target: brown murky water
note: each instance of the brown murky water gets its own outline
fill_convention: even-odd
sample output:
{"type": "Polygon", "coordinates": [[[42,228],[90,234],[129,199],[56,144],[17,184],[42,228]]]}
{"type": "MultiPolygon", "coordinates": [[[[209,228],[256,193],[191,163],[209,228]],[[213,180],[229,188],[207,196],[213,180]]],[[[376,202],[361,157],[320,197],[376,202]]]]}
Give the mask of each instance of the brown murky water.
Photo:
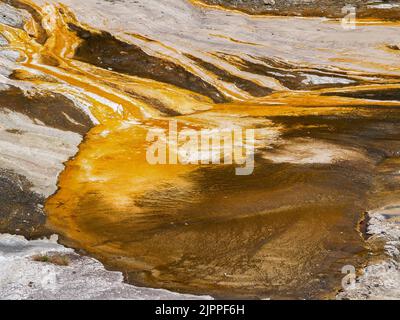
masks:
{"type": "Polygon", "coordinates": [[[140,48],[80,23],[65,5],[54,5],[36,11],[45,19],[49,38],[42,44],[34,39],[35,30],[20,30],[0,25],[0,30],[25,58],[20,61],[26,73],[40,72],[53,80],[31,80],[86,105],[99,123],[88,132],[78,154],[70,160],[60,177],[58,192],[47,201],[48,227],[61,234],[63,242],[98,258],[111,268],[123,271],[128,281],[145,286],[169,288],[176,291],[207,294],[225,298],[303,298],[332,297],[340,284],[342,266],[352,264],[359,267],[365,262],[366,248],[357,227],[363,212],[372,206],[383,186],[377,187],[378,165],[385,159],[396,156],[400,146],[399,78],[392,74],[382,74],[379,80],[367,80],[367,74],[355,75],[351,72],[310,67],[307,71],[314,76],[321,75],[353,80],[351,85],[343,82],[305,86],[303,69],[265,57],[257,63],[245,60],[234,55],[214,53],[249,74],[271,76],[278,73],[275,80],[289,88],[285,90],[267,88],[257,81],[241,78],[192,56],[204,73],[217,80],[211,84],[190,68],[185,69],[179,62],[152,57],[140,48]],[[234,165],[150,165],[146,160],[148,129],[156,127],[167,129],[171,119],[177,120],[180,128],[209,129],[223,127],[257,128],[264,136],[257,136],[255,172],[248,176],[236,176],[234,165]],[[229,91],[217,81],[232,83],[238,90],[229,91]]]}

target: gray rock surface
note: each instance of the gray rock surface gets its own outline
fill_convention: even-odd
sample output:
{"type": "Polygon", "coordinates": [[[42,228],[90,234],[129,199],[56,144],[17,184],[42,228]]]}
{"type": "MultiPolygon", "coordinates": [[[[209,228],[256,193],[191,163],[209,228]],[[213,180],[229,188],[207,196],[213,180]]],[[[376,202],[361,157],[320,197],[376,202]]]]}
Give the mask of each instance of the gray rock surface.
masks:
{"type": "Polygon", "coordinates": [[[5,46],[9,43],[8,42],[1,34],[0,37],[0,48],[1,46],[5,46]]]}
{"type": "Polygon", "coordinates": [[[17,9],[5,3],[1,2],[0,3],[0,23],[14,27],[16,27],[20,28],[23,26],[25,19],[29,17],[29,15],[26,11],[17,9]]]}
{"type": "Polygon", "coordinates": [[[384,255],[379,262],[372,263],[365,268],[362,275],[358,277],[353,286],[349,286],[346,290],[338,294],[337,298],[341,299],[364,300],[362,299],[373,300],[382,299],[386,300],[393,299],[400,300],[400,204],[393,204],[368,213],[369,220],[367,234],[370,236],[367,241],[373,248],[384,248],[384,255]]]}
{"type": "MultiPolygon", "coordinates": [[[[12,76],[16,70],[21,68],[18,62],[21,53],[8,46],[8,40],[0,33],[0,192],[0,232],[10,232],[31,237],[48,234],[43,227],[45,216],[43,209],[45,198],[54,193],[57,188],[57,177],[64,167],[64,163],[78,151],[77,147],[81,141],[83,136],[93,125],[88,116],[76,107],[73,102],[61,95],[44,90],[28,82],[21,81],[12,76]]],[[[23,23],[30,15],[25,11],[14,8],[1,2],[0,7],[0,23],[14,27],[22,27],[23,23]]]]}

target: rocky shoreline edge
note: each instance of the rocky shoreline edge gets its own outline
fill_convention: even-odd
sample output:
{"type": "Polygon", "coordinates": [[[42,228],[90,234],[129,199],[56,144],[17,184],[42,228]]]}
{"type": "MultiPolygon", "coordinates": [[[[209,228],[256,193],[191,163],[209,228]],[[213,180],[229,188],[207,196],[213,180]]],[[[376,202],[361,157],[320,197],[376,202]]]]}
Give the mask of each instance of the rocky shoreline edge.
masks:
{"type": "Polygon", "coordinates": [[[9,300],[96,300],[120,300],[124,299],[135,300],[195,300],[212,299],[208,296],[196,296],[176,293],[161,289],[142,288],[124,283],[122,272],[107,271],[101,263],[95,259],[77,254],[73,249],[67,248],[57,243],[58,235],[53,235],[49,239],[27,240],[22,236],[6,234],[0,234],[0,299],[9,300]]]}
{"type": "MultiPolygon", "coordinates": [[[[0,225],[0,278],[0,299],[187,299],[210,298],[178,294],[163,290],[140,288],[123,283],[122,273],[106,271],[99,261],[78,254],[73,251],[58,244],[56,238],[37,240],[26,240],[21,234],[34,239],[43,234],[40,230],[44,220],[43,204],[45,199],[55,191],[58,174],[63,170],[63,163],[75,154],[84,134],[93,124],[83,112],[79,113],[68,100],[57,95],[51,97],[40,94],[34,95],[35,89],[26,82],[9,79],[18,58],[17,52],[8,49],[5,39],[0,38],[0,49],[3,45],[5,50],[0,50],[0,145],[0,187],[7,192],[1,192],[0,205],[1,213],[0,218],[7,223],[4,227],[0,225]],[[26,102],[23,93],[24,89],[32,94],[30,103],[45,111],[33,115],[22,107],[26,102]],[[60,106],[60,114],[51,114],[55,117],[49,122],[47,109],[53,102],[60,106]],[[51,263],[52,257],[57,255],[69,260],[68,265],[59,265],[51,263]],[[26,160],[32,152],[37,152],[36,162],[26,160]],[[39,175],[30,175],[33,166],[39,175]],[[12,231],[21,235],[11,235],[6,233],[12,231]],[[23,172],[22,176],[15,172],[23,172]]],[[[338,294],[337,299],[394,299],[400,297],[399,247],[399,206],[393,205],[368,213],[369,219],[367,230],[369,237],[367,242],[371,248],[371,262],[357,279],[354,286],[338,294]]],[[[3,16],[0,16],[0,23],[17,26],[22,24],[21,16],[27,14],[0,3],[3,16]]]]}
{"type": "Polygon", "coordinates": [[[369,263],[353,283],[337,295],[337,300],[385,300],[400,299],[400,204],[391,204],[378,209],[369,211],[366,217],[368,222],[366,232],[367,238],[366,242],[369,247],[371,257],[369,263]]]}

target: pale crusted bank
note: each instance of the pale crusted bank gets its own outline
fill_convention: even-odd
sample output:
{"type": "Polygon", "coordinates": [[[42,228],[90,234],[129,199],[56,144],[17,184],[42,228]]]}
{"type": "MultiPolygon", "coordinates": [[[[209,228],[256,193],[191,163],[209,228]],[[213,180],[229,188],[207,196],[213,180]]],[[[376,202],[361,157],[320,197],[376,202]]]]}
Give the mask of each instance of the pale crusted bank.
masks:
{"type": "Polygon", "coordinates": [[[149,299],[155,300],[176,299],[212,299],[207,296],[196,296],[180,294],[158,289],[142,288],[123,283],[123,276],[121,272],[114,272],[105,270],[102,264],[95,259],[78,255],[72,250],[57,243],[57,236],[53,236],[49,239],[33,240],[29,241],[22,237],[6,234],[0,234],[0,299],[49,299],[53,300],[62,299],[132,299],[144,300],[149,299]],[[53,256],[57,254],[67,256],[69,263],[66,267],[44,262],[34,261],[33,257],[37,255],[53,256]]]}
{"type": "MultiPolygon", "coordinates": [[[[46,233],[43,229],[45,218],[43,209],[45,198],[57,191],[57,181],[59,173],[64,169],[64,163],[77,152],[83,136],[92,125],[91,120],[70,101],[64,97],[45,90],[41,90],[40,85],[35,85],[29,82],[15,79],[14,75],[19,66],[20,53],[8,47],[8,41],[1,35],[0,42],[0,186],[1,190],[0,215],[0,232],[13,232],[30,237],[34,237],[46,233]]],[[[24,10],[16,9],[4,3],[0,3],[1,14],[0,23],[12,27],[21,28],[24,20],[29,18],[29,14],[24,10]]]]}
{"type": "Polygon", "coordinates": [[[368,238],[367,242],[371,247],[373,254],[378,256],[374,259],[371,259],[371,263],[364,269],[362,274],[356,280],[354,286],[348,287],[345,291],[338,294],[337,299],[352,299],[359,300],[366,299],[370,300],[385,299],[400,299],[400,204],[393,204],[376,210],[370,211],[367,215],[369,221],[367,232],[368,238]],[[380,252],[383,246],[384,253],[380,252]],[[377,259],[379,262],[372,262],[377,259]]]}

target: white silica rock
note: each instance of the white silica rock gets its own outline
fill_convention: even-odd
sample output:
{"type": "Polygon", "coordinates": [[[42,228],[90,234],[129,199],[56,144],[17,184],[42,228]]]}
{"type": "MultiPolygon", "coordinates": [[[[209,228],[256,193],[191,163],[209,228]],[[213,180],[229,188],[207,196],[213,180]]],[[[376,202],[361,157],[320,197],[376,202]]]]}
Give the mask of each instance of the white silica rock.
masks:
{"type": "Polygon", "coordinates": [[[0,46],[4,46],[8,45],[8,41],[0,34],[0,46]]]}
{"type": "Polygon", "coordinates": [[[50,239],[45,239],[28,241],[24,237],[7,234],[0,234],[0,299],[6,300],[11,299],[49,299],[53,300],[62,299],[74,300],[79,299],[119,299],[142,300],[189,299],[212,299],[207,296],[196,296],[181,294],[159,289],[142,288],[124,283],[122,273],[107,271],[100,262],[92,258],[80,256],[72,250],[57,243],[58,237],[53,235],[50,239]],[[70,263],[66,266],[60,266],[45,262],[34,261],[32,257],[39,255],[50,255],[67,255],[70,263]]]}

